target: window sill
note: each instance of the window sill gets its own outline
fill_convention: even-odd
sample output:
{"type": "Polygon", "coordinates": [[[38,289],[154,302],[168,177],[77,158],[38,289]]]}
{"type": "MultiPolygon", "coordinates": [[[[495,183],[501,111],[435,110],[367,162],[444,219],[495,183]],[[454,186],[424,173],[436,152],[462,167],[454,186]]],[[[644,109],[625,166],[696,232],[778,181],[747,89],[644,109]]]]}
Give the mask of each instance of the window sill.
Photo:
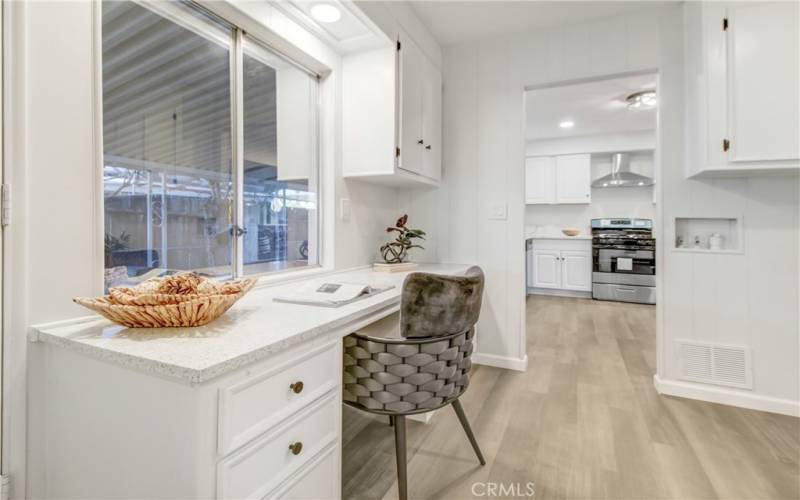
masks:
{"type": "MultiPolygon", "coordinates": [[[[280,285],[288,283],[306,280],[344,271],[335,269],[333,267],[316,265],[300,270],[294,270],[272,273],[267,273],[250,275],[244,277],[254,277],[258,279],[255,288],[257,289],[280,285]]],[[[370,267],[371,266],[360,266],[348,270],[352,270],[370,267]]]]}

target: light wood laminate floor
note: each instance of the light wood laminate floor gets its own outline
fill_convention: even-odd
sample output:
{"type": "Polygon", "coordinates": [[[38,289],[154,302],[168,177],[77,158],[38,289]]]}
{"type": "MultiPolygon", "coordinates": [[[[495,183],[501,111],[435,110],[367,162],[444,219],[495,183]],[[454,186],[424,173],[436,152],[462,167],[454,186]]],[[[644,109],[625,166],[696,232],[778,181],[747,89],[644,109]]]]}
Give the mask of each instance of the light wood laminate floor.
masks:
{"type": "MultiPolygon", "coordinates": [[[[480,467],[451,407],[441,409],[428,424],[408,421],[409,498],[473,498],[486,492],[485,482],[516,486],[524,496],[528,482],[534,483],[534,498],[631,499],[667,498],[800,499],[800,419],[661,395],[654,391],[652,376],[655,370],[655,308],[651,306],[529,295],[527,305],[529,369],[525,373],[482,366],[474,367],[470,387],[461,400],[488,463],[480,467]]],[[[386,420],[344,406],[343,497],[365,499],[397,497],[393,433],[386,420]]]]}

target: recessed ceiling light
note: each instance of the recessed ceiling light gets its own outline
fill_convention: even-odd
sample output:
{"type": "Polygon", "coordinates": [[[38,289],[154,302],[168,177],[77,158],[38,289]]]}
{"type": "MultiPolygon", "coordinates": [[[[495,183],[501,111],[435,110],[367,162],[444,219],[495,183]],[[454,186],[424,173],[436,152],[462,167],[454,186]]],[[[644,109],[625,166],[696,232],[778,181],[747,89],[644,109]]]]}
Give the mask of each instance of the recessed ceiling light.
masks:
{"type": "Polygon", "coordinates": [[[559,127],[562,128],[571,128],[575,125],[573,121],[563,121],[559,123],[559,127]]]}
{"type": "Polygon", "coordinates": [[[629,95],[626,99],[628,105],[628,109],[634,110],[641,109],[652,109],[657,105],[656,90],[646,90],[629,95]]]}
{"type": "Polygon", "coordinates": [[[325,3],[321,3],[313,6],[310,10],[312,17],[318,21],[325,23],[333,23],[338,21],[341,17],[341,13],[340,9],[333,5],[325,3]]]}

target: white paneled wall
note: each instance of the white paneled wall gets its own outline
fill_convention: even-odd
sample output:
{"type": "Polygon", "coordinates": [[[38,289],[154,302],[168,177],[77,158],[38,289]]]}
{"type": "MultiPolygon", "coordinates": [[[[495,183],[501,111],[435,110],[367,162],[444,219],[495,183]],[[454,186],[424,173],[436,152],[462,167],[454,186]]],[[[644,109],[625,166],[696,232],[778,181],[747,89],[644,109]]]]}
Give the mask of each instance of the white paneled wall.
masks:
{"type": "MultiPolygon", "coordinates": [[[[659,151],[662,178],[658,179],[659,204],[653,209],[663,220],[657,252],[659,280],[658,329],[658,389],[667,393],[789,413],[797,412],[798,392],[798,190],[798,178],[687,180],[684,175],[684,105],[682,5],[672,5],[609,19],[446,47],[443,52],[444,94],[444,186],[436,192],[401,192],[399,205],[411,213],[414,224],[436,234],[418,260],[479,263],[487,272],[487,290],[479,328],[478,353],[505,366],[519,366],[525,356],[523,231],[525,211],[523,200],[523,89],[527,86],[587,79],[600,76],[657,69],[659,73],[660,112],[659,151]],[[680,382],[674,341],[681,338],[750,346],[753,352],[754,387],[752,391],[680,382]],[[674,216],[727,216],[744,216],[744,255],[708,255],[671,252],[674,216]],[[490,209],[506,204],[508,220],[493,220],[490,209]]],[[[537,335],[537,325],[526,325],[528,335],[537,335]]]]}
{"type": "MultiPolygon", "coordinates": [[[[420,256],[420,260],[440,260],[448,262],[475,262],[483,267],[487,275],[487,285],[479,330],[478,351],[486,360],[508,366],[523,366],[525,358],[525,328],[523,311],[525,294],[524,253],[524,165],[525,147],[523,94],[526,86],[652,69],[658,67],[657,42],[659,13],[651,11],[534,32],[446,47],[443,51],[444,97],[444,127],[443,188],[433,195],[418,192],[400,193],[400,206],[407,208],[419,226],[443,235],[420,256]],[[507,208],[507,218],[499,221],[490,215],[497,206],[507,208]]],[[[535,324],[528,331],[535,335],[535,324]]]]}

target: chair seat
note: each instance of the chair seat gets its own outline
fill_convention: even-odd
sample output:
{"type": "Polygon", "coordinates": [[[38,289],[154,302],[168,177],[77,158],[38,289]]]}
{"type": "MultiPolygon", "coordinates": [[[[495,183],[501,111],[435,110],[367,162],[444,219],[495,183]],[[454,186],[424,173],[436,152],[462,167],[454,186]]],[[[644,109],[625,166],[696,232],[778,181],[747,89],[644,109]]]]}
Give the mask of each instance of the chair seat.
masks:
{"type": "Polygon", "coordinates": [[[400,313],[396,312],[380,320],[370,324],[354,332],[357,336],[378,341],[404,340],[400,333],[400,313]]]}

